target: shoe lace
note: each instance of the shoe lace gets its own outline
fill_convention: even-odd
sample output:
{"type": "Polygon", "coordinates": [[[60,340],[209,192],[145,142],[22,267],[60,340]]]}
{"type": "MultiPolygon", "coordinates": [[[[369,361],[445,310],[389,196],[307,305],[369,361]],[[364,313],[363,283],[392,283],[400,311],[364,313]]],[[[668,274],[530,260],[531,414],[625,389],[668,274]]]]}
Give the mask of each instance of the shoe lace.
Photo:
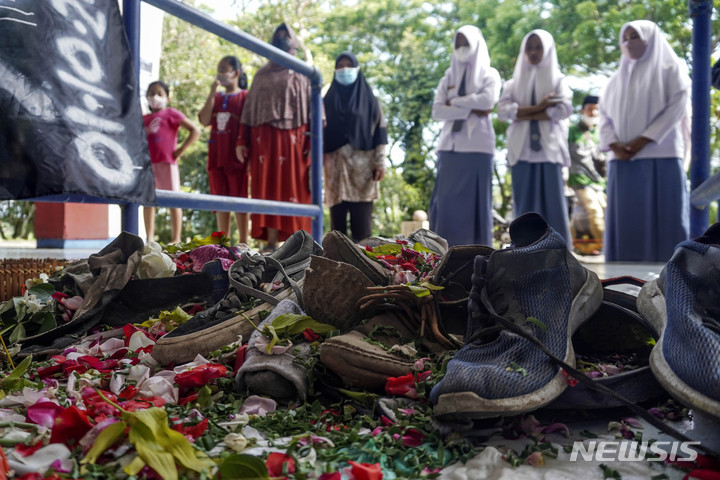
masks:
{"type": "Polygon", "coordinates": [[[702,325],[713,332],[714,333],[720,335],[720,322],[712,318],[705,316],[703,316],[702,321],[702,325]]]}
{"type": "Polygon", "coordinates": [[[272,305],[276,305],[280,302],[277,298],[264,292],[260,287],[261,280],[268,266],[274,267],[281,275],[282,281],[292,288],[296,296],[298,305],[302,307],[302,293],[296,282],[289,276],[281,262],[272,256],[256,255],[243,255],[239,261],[235,262],[231,268],[230,274],[237,283],[234,287],[237,296],[242,302],[246,302],[253,298],[258,298],[263,300],[272,305]]]}
{"type": "Polygon", "coordinates": [[[435,295],[431,291],[429,295],[419,297],[406,285],[393,285],[389,286],[367,287],[368,294],[360,298],[357,303],[357,307],[362,311],[372,307],[395,308],[399,309],[405,314],[398,316],[411,331],[419,331],[421,337],[428,335],[444,347],[450,349],[460,348],[460,344],[451,337],[444,335],[441,331],[435,295]]]}
{"type": "Polygon", "coordinates": [[[486,270],[488,263],[488,259],[484,259],[484,262],[476,264],[479,268],[474,271],[472,280],[473,286],[469,295],[469,313],[474,329],[465,340],[465,343],[486,343],[497,337],[504,328],[502,325],[495,321],[489,311],[485,306],[486,302],[495,306],[495,312],[499,311],[501,316],[505,315],[509,308],[509,304],[505,295],[498,291],[492,294],[492,299],[487,298],[488,294],[486,286],[486,270]]]}

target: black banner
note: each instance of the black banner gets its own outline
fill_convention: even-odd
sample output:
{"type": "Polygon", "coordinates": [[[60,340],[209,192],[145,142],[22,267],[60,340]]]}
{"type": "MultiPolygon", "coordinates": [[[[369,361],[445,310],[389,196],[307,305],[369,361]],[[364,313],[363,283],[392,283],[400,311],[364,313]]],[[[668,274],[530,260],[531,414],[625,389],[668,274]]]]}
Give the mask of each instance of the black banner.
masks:
{"type": "Polygon", "coordinates": [[[65,193],[84,194],[143,203],[155,201],[154,182],[137,91],[137,81],[118,6],[117,0],[0,0],[0,199],[18,199],[65,193]]]}

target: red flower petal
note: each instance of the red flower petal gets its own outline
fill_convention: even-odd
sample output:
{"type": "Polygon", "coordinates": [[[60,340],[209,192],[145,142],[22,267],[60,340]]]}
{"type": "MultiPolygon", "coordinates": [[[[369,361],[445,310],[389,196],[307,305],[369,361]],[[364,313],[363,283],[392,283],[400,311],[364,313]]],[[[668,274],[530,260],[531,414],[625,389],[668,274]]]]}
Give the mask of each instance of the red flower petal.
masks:
{"type": "Polygon", "coordinates": [[[185,391],[204,386],[209,384],[213,379],[225,376],[227,369],[224,365],[218,364],[206,364],[195,367],[189,371],[183,372],[175,376],[175,382],[179,387],[185,391]]]}
{"type": "Polygon", "coordinates": [[[194,439],[198,438],[203,435],[206,430],[209,424],[208,419],[203,419],[202,421],[194,425],[180,424],[176,424],[171,426],[172,429],[179,432],[185,436],[188,437],[188,436],[194,439]]]}
{"type": "Polygon", "coordinates": [[[28,446],[21,443],[15,445],[14,448],[15,453],[20,454],[23,458],[29,456],[33,454],[39,449],[43,447],[44,445],[42,441],[40,441],[33,445],[28,446]]]}
{"type": "Polygon", "coordinates": [[[89,422],[85,413],[73,405],[67,408],[56,417],[55,424],[52,429],[50,443],[63,443],[69,446],[76,444],[92,427],[89,422]]]}
{"type": "Polygon", "coordinates": [[[409,428],[403,433],[401,438],[403,444],[407,446],[416,447],[422,445],[425,439],[425,435],[419,431],[415,429],[409,428]]]}
{"type": "Polygon", "coordinates": [[[238,348],[235,361],[234,364],[234,371],[237,372],[244,363],[247,349],[247,344],[244,344],[238,348]]]}
{"type": "Polygon", "coordinates": [[[379,463],[371,464],[363,463],[359,463],[352,461],[347,462],[352,466],[351,471],[352,475],[355,480],[382,480],[383,474],[379,463]]]}
{"type": "Polygon", "coordinates": [[[149,408],[154,405],[150,402],[131,400],[127,400],[129,401],[121,402],[119,405],[125,410],[133,412],[137,410],[143,410],[149,408]]]}
{"type": "Polygon", "coordinates": [[[128,385],[119,393],[118,398],[122,400],[127,400],[131,399],[137,394],[138,390],[134,385],[128,385]]]}
{"type": "Polygon", "coordinates": [[[271,452],[266,461],[266,466],[271,477],[284,477],[284,468],[286,468],[287,473],[295,473],[295,461],[291,456],[278,452],[271,452]]]}
{"type": "Polygon", "coordinates": [[[415,391],[415,381],[413,375],[410,373],[400,377],[389,377],[386,382],[385,389],[388,394],[393,395],[400,395],[404,396],[415,391]]]}
{"type": "Polygon", "coordinates": [[[341,473],[337,472],[332,472],[334,473],[324,473],[318,477],[318,480],[341,480],[342,476],[341,473]]]}
{"type": "Polygon", "coordinates": [[[307,328],[302,332],[306,341],[311,342],[315,342],[321,337],[314,332],[314,331],[309,328],[307,328]]]}
{"type": "Polygon", "coordinates": [[[95,357],[91,356],[82,356],[78,358],[78,362],[82,365],[86,365],[96,370],[107,373],[115,369],[118,365],[118,360],[114,359],[106,360],[101,360],[95,357]]]}
{"type": "Polygon", "coordinates": [[[41,367],[37,369],[37,373],[40,379],[46,378],[59,372],[62,371],[62,365],[58,364],[54,364],[46,367],[41,367]]]}
{"type": "Polygon", "coordinates": [[[180,398],[177,404],[181,406],[193,402],[198,399],[199,395],[199,393],[194,393],[180,398]]]}

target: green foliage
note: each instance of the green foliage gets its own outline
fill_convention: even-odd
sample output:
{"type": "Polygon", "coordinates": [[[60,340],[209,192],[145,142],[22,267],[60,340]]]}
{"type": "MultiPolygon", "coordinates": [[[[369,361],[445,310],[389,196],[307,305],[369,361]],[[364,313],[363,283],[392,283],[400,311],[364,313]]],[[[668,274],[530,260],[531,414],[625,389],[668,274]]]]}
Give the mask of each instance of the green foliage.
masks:
{"type": "Polygon", "coordinates": [[[373,221],[374,232],[382,236],[393,236],[401,231],[401,222],[407,218],[406,213],[422,208],[424,200],[417,188],[405,182],[397,168],[393,167],[388,170],[385,178],[380,184],[380,197],[375,203],[373,221]]]}
{"type": "Polygon", "coordinates": [[[0,202],[0,236],[3,240],[20,238],[27,239],[33,233],[32,229],[34,217],[35,207],[33,203],[24,201],[14,201],[10,201],[0,202]]]}

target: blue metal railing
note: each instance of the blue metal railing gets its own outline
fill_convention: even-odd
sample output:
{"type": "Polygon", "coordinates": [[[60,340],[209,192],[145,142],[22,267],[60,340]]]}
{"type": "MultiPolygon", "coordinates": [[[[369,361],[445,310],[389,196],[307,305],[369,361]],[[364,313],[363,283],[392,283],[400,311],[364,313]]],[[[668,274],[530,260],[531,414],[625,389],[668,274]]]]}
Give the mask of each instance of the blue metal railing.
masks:
{"type": "MultiPolygon", "coordinates": [[[[311,107],[311,204],[304,204],[203,194],[191,194],[157,189],[155,206],[184,208],[188,209],[239,212],[312,217],[312,237],[320,243],[323,233],[322,185],[322,100],[321,95],[322,75],[316,68],[244,32],[233,29],[205,14],[176,0],[141,0],[181,19],[306,76],[310,79],[312,88],[311,107]]],[[[125,202],[90,196],[71,194],[63,194],[31,199],[35,201],[92,203],[118,203],[122,209],[122,229],[131,233],[138,234],[138,205],[130,202],[125,202]]],[[[123,19],[134,63],[135,71],[139,72],[140,57],[139,53],[140,39],[140,0],[123,0],[123,19]]]]}
{"type": "MultiPolygon", "coordinates": [[[[690,176],[690,184],[693,191],[702,184],[710,176],[710,127],[709,123],[711,98],[710,91],[712,25],[711,21],[713,2],[709,0],[689,0],[689,14],[693,23],[692,38],[692,130],[690,176]]],[[[707,208],[699,208],[691,203],[690,210],[690,235],[692,239],[703,234],[709,224],[709,212],[707,208]]]]}

